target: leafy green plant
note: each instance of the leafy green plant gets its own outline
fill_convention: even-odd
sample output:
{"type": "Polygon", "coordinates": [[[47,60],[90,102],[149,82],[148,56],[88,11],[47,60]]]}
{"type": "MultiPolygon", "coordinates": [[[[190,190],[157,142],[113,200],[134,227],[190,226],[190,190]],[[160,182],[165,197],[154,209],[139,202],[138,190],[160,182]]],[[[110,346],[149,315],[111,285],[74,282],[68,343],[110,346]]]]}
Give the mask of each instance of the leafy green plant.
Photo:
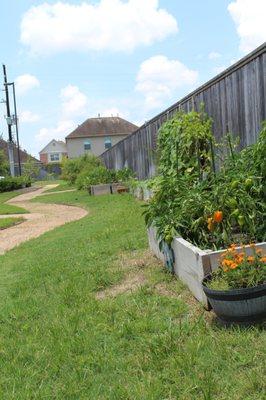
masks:
{"type": "MultiPolygon", "coordinates": [[[[160,175],[156,179],[152,188],[154,195],[144,212],[147,225],[153,225],[157,228],[158,236],[170,244],[174,236],[179,235],[200,247],[216,249],[223,248],[233,242],[242,243],[265,240],[265,172],[266,146],[265,142],[266,130],[264,125],[257,143],[237,153],[232,145],[219,171],[215,171],[212,149],[213,139],[207,130],[205,140],[205,147],[203,141],[200,148],[205,148],[204,157],[204,163],[198,164],[198,172],[196,164],[197,157],[192,155],[188,160],[181,149],[183,144],[179,142],[175,158],[171,149],[176,147],[176,124],[169,125],[169,120],[166,125],[173,127],[174,131],[168,130],[168,136],[162,127],[165,137],[168,142],[165,146],[161,143],[159,149],[161,153],[160,175]],[[215,213],[220,213],[221,217],[219,221],[214,221],[215,213]]],[[[186,119],[186,124],[189,120],[192,126],[187,130],[189,137],[195,127],[195,133],[201,116],[197,117],[194,125],[195,118],[186,119]]],[[[205,118],[203,123],[208,125],[205,118]]],[[[176,118],[181,118],[178,114],[176,118]]]]}
{"type": "Polygon", "coordinates": [[[178,112],[174,117],[163,124],[159,131],[158,138],[159,166],[159,173],[166,176],[174,176],[185,173],[194,177],[195,175],[201,178],[204,172],[208,172],[211,167],[211,144],[213,140],[212,131],[212,121],[202,109],[200,113],[193,111],[188,113],[178,112]]]}
{"type": "Polygon", "coordinates": [[[73,159],[64,158],[62,162],[62,178],[68,181],[72,184],[74,184],[75,183],[78,176],[84,168],[88,169],[90,168],[94,168],[98,166],[102,165],[101,160],[95,156],[86,154],[86,155],[73,159]]]}
{"type": "Polygon", "coordinates": [[[110,183],[114,181],[114,178],[115,174],[102,165],[98,165],[100,166],[90,167],[84,168],[79,174],[76,180],[76,184],[79,190],[80,189],[84,189],[88,190],[89,189],[91,185],[110,183]]]}
{"type": "Polygon", "coordinates": [[[87,154],[81,157],[73,159],[64,159],[62,163],[62,178],[66,180],[71,184],[75,184],[80,189],[84,189],[88,190],[91,185],[103,184],[107,183],[118,182],[123,182],[127,181],[132,178],[134,174],[129,168],[125,168],[117,171],[107,169],[103,164],[101,160],[95,156],[87,154]]]}
{"type": "Polygon", "coordinates": [[[120,169],[122,170],[117,170],[115,173],[115,178],[117,182],[128,182],[128,181],[133,179],[134,178],[134,174],[132,170],[131,169],[126,167],[127,168],[120,169]]]}

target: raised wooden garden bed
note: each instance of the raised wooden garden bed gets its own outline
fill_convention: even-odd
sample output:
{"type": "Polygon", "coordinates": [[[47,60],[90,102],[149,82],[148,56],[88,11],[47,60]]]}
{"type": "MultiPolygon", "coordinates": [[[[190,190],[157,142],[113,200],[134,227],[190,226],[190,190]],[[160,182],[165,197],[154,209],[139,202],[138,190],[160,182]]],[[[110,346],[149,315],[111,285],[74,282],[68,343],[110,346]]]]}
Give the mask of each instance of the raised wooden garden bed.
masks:
{"type": "MultiPolygon", "coordinates": [[[[171,245],[174,255],[174,272],[180,279],[183,282],[188,286],[194,297],[198,300],[208,309],[210,308],[207,298],[202,288],[202,282],[205,277],[218,268],[220,257],[224,250],[215,251],[209,250],[202,250],[180,237],[181,238],[175,237],[171,245]]],[[[156,230],[153,228],[148,228],[148,238],[151,251],[160,259],[165,263],[166,256],[159,248],[159,242],[156,235],[156,230]]],[[[256,247],[266,251],[266,242],[256,244],[256,247]]],[[[247,246],[246,250],[248,254],[252,255],[252,249],[247,246]]]]}
{"type": "Polygon", "coordinates": [[[111,194],[111,184],[102,184],[98,185],[92,185],[90,188],[90,194],[95,196],[107,194],[111,194]]]}
{"type": "Polygon", "coordinates": [[[128,191],[128,189],[124,186],[118,183],[107,184],[93,185],[90,188],[90,194],[96,196],[100,195],[109,194],[122,193],[128,191]]]}

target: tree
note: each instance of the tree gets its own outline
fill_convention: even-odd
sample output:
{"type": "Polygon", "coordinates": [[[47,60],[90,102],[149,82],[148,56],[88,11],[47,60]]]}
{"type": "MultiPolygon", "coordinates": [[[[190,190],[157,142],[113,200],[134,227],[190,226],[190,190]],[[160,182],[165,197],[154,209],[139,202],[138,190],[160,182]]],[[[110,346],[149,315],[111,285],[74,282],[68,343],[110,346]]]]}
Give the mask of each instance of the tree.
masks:
{"type": "Polygon", "coordinates": [[[0,176],[5,176],[9,174],[9,164],[6,156],[3,150],[0,150],[0,176]]]}
{"type": "Polygon", "coordinates": [[[27,160],[23,167],[23,174],[26,178],[30,179],[32,178],[36,178],[36,176],[38,176],[39,171],[39,167],[37,166],[35,161],[29,156],[27,159],[27,160]]]}

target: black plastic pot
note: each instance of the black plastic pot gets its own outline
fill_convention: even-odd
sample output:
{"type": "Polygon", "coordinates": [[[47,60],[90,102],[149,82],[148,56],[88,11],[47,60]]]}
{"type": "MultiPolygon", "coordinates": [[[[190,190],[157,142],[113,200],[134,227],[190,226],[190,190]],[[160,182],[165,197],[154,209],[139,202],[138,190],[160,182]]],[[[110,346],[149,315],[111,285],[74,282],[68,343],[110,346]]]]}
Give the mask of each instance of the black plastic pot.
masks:
{"type": "Polygon", "coordinates": [[[237,324],[246,325],[260,323],[266,320],[266,283],[255,287],[230,290],[223,291],[210,289],[206,286],[206,282],[210,280],[212,276],[208,275],[203,281],[203,289],[214,312],[221,321],[226,324],[237,324]]]}

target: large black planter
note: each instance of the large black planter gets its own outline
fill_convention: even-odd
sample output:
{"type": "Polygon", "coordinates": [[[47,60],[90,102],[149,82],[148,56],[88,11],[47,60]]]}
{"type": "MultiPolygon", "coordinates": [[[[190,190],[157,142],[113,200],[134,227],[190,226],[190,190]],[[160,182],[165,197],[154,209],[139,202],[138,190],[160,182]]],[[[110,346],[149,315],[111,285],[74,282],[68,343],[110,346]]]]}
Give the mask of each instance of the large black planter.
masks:
{"type": "Polygon", "coordinates": [[[211,279],[210,275],[203,280],[203,289],[214,312],[221,321],[226,324],[237,324],[246,325],[260,323],[266,320],[266,283],[255,287],[238,289],[223,291],[210,289],[206,286],[206,282],[211,279]]]}

